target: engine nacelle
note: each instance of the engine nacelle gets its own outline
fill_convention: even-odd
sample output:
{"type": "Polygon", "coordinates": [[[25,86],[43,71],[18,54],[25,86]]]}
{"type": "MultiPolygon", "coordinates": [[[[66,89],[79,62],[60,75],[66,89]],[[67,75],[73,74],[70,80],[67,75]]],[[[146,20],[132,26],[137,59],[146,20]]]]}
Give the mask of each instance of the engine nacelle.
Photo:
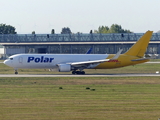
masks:
{"type": "Polygon", "coordinates": [[[62,64],[58,65],[59,67],[59,72],[70,72],[71,70],[71,65],[69,64],[62,64]]]}

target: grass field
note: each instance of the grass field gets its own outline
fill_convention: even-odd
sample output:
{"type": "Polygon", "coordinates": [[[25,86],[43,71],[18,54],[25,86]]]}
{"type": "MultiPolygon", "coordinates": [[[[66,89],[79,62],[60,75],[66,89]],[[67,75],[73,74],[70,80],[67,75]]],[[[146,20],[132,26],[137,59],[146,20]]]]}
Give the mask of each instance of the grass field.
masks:
{"type": "MultiPolygon", "coordinates": [[[[146,120],[157,120],[160,116],[160,78],[158,77],[107,77],[87,78],[83,77],[77,78],[39,78],[9,78],[0,78],[0,120],[146,120]]],[[[139,65],[126,67],[117,69],[105,70],[86,70],[86,74],[103,74],[126,73],[154,73],[160,70],[160,64],[141,64],[139,65]]],[[[63,73],[55,72],[50,72],[46,70],[37,70],[19,70],[19,74],[65,74],[63,73]]],[[[13,68],[8,67],[4,64],[0,64],[0,74],[14,74],[13,68]]],[[[65,73],[66,74],[72,74],[70,73],[65,73]]]]}
{"type": "Polygon", "coordinates": [[[125,77],[117,78],[111,77],[109,78],[0,78],[0,119],[3,120],[145,120],[143,119],[152,120],[157,120],[160,116],[160,78],[156,77],[125,77]]]}

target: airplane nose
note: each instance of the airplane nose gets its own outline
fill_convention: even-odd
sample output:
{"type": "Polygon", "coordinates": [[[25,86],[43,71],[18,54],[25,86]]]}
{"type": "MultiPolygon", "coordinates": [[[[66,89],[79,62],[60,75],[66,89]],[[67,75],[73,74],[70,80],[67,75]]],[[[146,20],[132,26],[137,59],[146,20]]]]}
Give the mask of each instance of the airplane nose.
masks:
{"type": "Polygon", "coordinates": [[[10,66],[11,64],[12,63],[8,60],[5,60],[3,63],[6,65],[10,66]]]}
{"type": "Polygon", "coordinates": [[[3,63],[6,64],[6,60],[7,61],[6,59],[3,63]]]}

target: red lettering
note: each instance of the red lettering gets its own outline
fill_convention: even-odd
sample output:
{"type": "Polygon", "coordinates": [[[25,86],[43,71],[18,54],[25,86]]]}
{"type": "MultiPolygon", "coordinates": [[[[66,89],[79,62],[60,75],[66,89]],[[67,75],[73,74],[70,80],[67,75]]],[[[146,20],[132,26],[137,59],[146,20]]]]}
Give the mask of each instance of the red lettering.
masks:
{"type": "Polygon", "coordinates": [[[115,60],[110,60],[107,62],[119,62],[121,61],[115,60]]]}

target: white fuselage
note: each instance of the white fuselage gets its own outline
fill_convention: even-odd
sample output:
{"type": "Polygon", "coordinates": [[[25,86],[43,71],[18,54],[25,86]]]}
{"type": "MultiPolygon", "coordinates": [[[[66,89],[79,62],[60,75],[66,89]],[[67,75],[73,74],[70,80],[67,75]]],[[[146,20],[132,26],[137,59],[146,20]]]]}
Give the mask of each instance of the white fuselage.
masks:
{"type": "Polygon", "coordinates": [[[88,61],[98,60],[103,59],[105,59],[109,56],[106,54],[74,54],[18,54],[16,55],[10,56],[9,59],[8,59],[3,62],[7,65],[16,69],[22,68],[25,69],[53,69],[57,67],[57,64],[63,64],[75,62],[88,61]]]}

